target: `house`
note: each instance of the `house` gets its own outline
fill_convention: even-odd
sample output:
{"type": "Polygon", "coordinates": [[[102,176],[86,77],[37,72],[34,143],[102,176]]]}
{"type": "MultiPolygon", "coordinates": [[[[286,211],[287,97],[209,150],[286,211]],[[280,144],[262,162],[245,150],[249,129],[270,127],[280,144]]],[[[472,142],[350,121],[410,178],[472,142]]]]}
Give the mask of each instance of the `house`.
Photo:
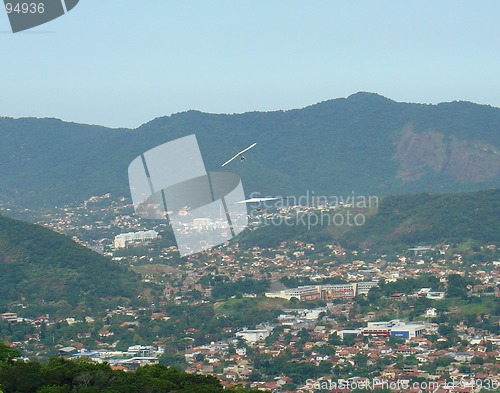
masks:
{"type": "Polygon", "coordinates": [[[106,330],[102,330],[104,331],[99,331],[98,333],[99,337],[110,337],[114,335],[114,332],[106,330]]]}

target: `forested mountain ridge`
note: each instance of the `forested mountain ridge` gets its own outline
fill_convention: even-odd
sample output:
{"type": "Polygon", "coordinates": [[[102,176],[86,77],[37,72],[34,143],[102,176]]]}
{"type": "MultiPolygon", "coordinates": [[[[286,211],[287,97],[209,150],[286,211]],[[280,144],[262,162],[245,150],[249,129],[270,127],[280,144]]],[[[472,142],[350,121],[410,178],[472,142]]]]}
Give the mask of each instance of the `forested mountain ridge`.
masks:
{"type": "Polygon", "coordinates": [[[326,195],[345,195],[354,190],[357,194],[384,195],[424,192],[451,192],[483,189],[500,186],[500,109],[466,102],[455,102],[433,105],[396,102],[373,93],[357,93],[345,98],[334,99],[297,110],[235,114],[209,114],[196,111],[189,111],[155,119],[134,130],[109,128],[69,123],[54,119],[22,119],[0,118],[0,171],[2,175],[0,186],[0,200],[28,207],[51,206],[74,201],[81,201],[91,196],[110,192],[115,195],[129,195],[127,169],[130,162],[144,151],[182,136],[196,133],[207,170],[221,170],[221,164],[238,151],[254,142],[258,145],[249,153],[244,163],[234,162],[223,169],[241,174],[246,194],[256,191],[270,195],[303,195],[307,190],[326,195]]]}
{"type": "Polygon", "coordinates": [[[0,216],[0,274],[2,285],[0,285],[0,310],[6,310],[11,304],[16,303],[28,306],[24,313],[38,316],[47,313],[66,315],[84,315],[88,312],[97,312],[116,304],[126,305],[136,301],[143,288],[140,277],[127,269],[118,265],[105,257],[77,244],[71,239],[40,226],[0,216]]]}

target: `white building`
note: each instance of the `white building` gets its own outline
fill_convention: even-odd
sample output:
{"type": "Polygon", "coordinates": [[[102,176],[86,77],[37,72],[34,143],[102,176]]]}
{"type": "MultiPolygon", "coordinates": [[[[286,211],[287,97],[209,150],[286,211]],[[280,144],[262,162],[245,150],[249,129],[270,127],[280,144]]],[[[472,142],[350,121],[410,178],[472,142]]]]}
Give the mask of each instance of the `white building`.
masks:
{"type": "Polygon", "coordinates": [[[378,286],[378,282],[371,281],[369,282],[358,282],[356,285],[357,294],[368,294],[371,289],[378,286]]]}
{"type": "Polygon", "coordinates": [[[378,282],[354,282],[356,283],[334,284],[316,285],[300,286],[296,288],[287,289],[275,292],[264,293],[266,297],[282,298],[289,300],[294,297],[302,301],[315,300],[329,300],[337,298],[344,298],[342,299],[353,298],[359,294],[367,294],[371,288],[378,286],[378,282]]]}
{"type": "Polygon", "coordinates": [[[196,229],[200,230],[203,229],[207,229],[214,225],[213,224],[212,220],[209,218],[194,218],[192,224],[193,228],[196,229]]]}
{"type": "Polygon", "coordinates": [[[282,298],[290,301],[294,297],[301,301],[308,300],[319,300],[321,297],[321,287],[319,286],[309,285],[311,286],[302,286],[295,288],[287,289],[275,292],[265,293],[265,297],[276,298],[282,298]]]}
{"type": "Polygon", "coordinates": [[[127,353],[135,357],[152,357],[154,354],[154,348],[155,347],[151,346],[134,345],[129,347],[127,353]]]}
{"type": "Polygon", "coordinates": [[[145,231],[133,232],[126,233],[115,236],[114,243],[115,248],[126,248],[127,243],[134,242],[143,242],[155,239],[158,237],[158,233],[154,230],[145,231]]]}
{"type": "Polygon", "coordinates": [[[378,322],[368,322],[366,327],[361,329],[361,334],[373,336],[396,337],[400,338],[407,339],[418,337],[422,337],[423,334],[426,328],[426,326],[422,324],[408,324],[402,321],[398,320],[390,320],[392,321],[378,322]]]}
{"type": "Polygon", "coordinates": [[[362,331],[358,329],[354,329],[352,330],[342,330],[336,331],[337,335],[342,339],[344,339],[345,336],[349,335],[356,336],[360,334],[361,332],[362,331]]]}
{"type": "Polygon", "coordinates": [[[440,300],[444,299],[445,295],[445,293],[443,292],[428,292],[426,295],[426,297],[427,299],[440,300]]]}
{"type": "Polygon", "coordinates": [[[255,342],[263,340],[270,335],[270,331],[268,330],[244,330],[236,333],[236,337],[240,337],[248,342],[253,344],[255,342]]]}

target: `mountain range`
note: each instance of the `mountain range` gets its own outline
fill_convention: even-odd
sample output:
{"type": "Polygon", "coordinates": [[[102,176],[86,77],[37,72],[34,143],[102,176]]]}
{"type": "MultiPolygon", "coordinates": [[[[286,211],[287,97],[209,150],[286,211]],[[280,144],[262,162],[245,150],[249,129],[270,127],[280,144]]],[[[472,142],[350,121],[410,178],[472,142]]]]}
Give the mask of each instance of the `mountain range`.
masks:
{"type": "Polygon", "coordinates": [[[257,146],[249,152],[244,162],[235,161],[223,169],[238,173],[242,177],[246,195],[256,191],[262,195],[304,195],[307,191],[323,195],[347,195],[353,193],[367,195],[385,195],[421,192],[449,192],[477,190],[500,186],[500,108],[465,102],[451,102],[434,105],[397,102],[373,93],[360,92],[345,98],[334,99],[296,110],[234,114],[213,114],[189,111],[155,119],[135,129],[111,129],[98,126],[70,123],[55,119],[20,118],[0,118],[0,201],[30,208],[47,207],[83,200],[91,196],[109,192],[116,196],[129,196],[127,170],[129,163],[146,150],[182,136],[196,134],[207,170],[220,171],[222,163],[242,149],[257,141],[257,146]]]}

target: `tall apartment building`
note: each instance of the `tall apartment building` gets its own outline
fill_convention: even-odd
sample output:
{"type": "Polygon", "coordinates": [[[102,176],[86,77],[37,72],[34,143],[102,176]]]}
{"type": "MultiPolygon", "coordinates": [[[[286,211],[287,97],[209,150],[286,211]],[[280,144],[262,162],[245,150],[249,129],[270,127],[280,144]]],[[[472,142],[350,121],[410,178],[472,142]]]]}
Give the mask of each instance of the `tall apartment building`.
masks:
{"type": "Polygon", "coordinates": [[[115,236],[114,243],[114,248],[126,248],[127,243],[134,242],[143,242],[155,239],[158,237],[158,233],[154,230],[145,231],[133,232],[126,233],[115,236]]]}

